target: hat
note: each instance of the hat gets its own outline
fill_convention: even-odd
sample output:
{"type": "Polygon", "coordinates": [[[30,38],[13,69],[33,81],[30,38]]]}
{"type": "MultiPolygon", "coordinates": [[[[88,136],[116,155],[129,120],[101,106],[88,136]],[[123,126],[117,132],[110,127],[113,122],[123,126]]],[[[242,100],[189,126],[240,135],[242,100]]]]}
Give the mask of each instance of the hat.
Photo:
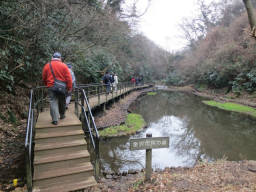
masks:
{"type": "Polygon", "coordinates": [[[53,55],[53,58],[61,58],[61,54],[59,52],[55,52],[53,55]]]}

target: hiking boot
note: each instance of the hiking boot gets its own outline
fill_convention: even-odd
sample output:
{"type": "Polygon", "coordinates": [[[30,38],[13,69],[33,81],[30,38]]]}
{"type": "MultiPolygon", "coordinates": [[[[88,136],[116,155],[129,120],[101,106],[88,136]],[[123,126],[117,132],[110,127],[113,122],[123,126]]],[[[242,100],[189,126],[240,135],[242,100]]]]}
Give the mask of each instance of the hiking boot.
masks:
{"type": "Polygon", "coordinates": [[[64,119],[65,117],[65,115],[60,115],[60,119],[64,119]]]}
{"type": "Polygon", "coordinates": [[[57,125],[59,123],[56,121],[52,121],[53,126],[54,125],[57,125]]]}

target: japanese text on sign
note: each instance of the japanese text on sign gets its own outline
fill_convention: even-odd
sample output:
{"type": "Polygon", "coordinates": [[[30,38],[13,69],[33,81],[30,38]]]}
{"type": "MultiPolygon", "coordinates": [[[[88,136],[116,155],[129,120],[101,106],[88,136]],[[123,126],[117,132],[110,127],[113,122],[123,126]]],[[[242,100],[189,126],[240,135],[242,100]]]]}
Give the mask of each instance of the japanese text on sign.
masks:
{"type": "Polygon", "coordinates": [[[154,138],[149,138],[131,139],[130,142],[130,150],[140,150],[145,149],[162,148],[168,148],[169,146],[169,137],[152,137],[154,138]]]}

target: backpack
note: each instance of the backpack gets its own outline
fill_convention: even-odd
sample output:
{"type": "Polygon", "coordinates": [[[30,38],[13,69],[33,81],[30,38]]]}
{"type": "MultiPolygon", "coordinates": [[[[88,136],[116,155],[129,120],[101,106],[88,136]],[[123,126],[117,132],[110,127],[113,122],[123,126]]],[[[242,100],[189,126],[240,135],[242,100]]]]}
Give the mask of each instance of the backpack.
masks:
{"type": "Polygon", "coordinates": [[[104,75],[103,79],[103,83],[106,84],[110,83],[110,76],[106,74],[107,75],[104,75]]]}

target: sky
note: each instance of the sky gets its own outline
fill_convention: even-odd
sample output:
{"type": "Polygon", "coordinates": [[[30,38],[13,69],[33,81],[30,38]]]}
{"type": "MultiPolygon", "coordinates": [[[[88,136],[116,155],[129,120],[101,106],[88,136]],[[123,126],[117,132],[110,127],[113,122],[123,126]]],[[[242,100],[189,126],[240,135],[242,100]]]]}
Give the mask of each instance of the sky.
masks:
{"type": "MultiPolygon", "coordinates": [[[[196,0],[152,0],[149,8],[145,15],[142,16],[139,20],[138,31],[142,32],[144,35],[153,41],[158,45],[168,51],[173,52],[180,50],[186,46],[187,42],[184,38],[182,38],[183,34],[178,25],[182,22],[182,19],[186,17],[190,17],[196,13],[196,0]]],[[[137,6],[138,11],[142,12],[145,8],[148,0],[140,0],[137,6]]]]}

